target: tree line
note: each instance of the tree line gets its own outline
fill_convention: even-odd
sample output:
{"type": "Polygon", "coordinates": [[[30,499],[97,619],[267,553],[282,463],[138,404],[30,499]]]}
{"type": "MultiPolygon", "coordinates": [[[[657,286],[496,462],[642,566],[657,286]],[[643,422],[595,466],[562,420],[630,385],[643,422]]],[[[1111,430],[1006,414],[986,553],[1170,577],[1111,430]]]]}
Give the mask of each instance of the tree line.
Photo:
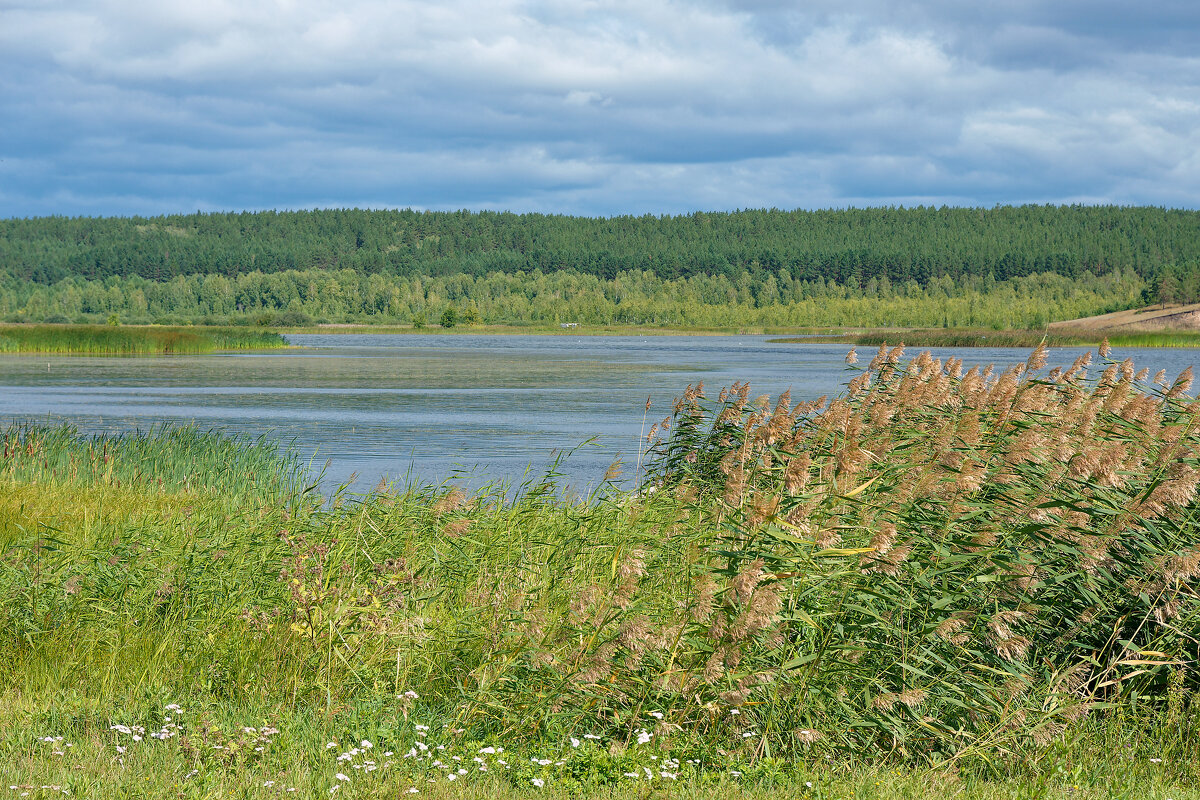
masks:
{"type": "Polygon", "coordinates": [[[594,325],[644,325],[685,327],[932,326],[1022,328],[1129,307],[1140,300],[1147,284],[1132,270],[1115,269],[1102,275],[1085,272],[1076,277],[1044,272],[1000,281],[992,275],[937,276],[924,283],[872,277],[858,288],[822,278],[799,280],[784,270],[663,278],[650,271],[623,271],[610,278],[571,270],[411,276],[343,270],[310,269],[243,273],[234,276],[191,274],[156,282],[136,275],[95,280],[72,276],[49,285],[11,278],[0,295],[0,319],[11,322],[100,322],[112,318],[135,323],[275,324],[302,325],[314,322],[384,322],[404,324],[470,324],[547,325],[570,322],[594,325]]]}
{"type": "Polygon", "coordinates": [[[94,280],[139,277],[158,282],[189,275],[218,275],[229,278],[252,273],[348,269],[358,273],[395,277],[569,272],[611,281],[621,274],[650,274],[663,281],[714,275],[733,280],[748,272],[761,285],[766,279],[833,282],[853,290],[866,290],[871,280],[925,286],[937,278],[991,277],[998,282],[1047,272],[1074,278],[1123,270],[1151,280],[1169,270],[1190,275],[1200,263],[1200,212],[1159,208],[1073,205],[973,208],[878,208],[812,211],[751,210],[687,215],[591,218],[536,214],[353,209],[96,218],[50,217],[0,220],[0,280],[53,284],[72,277],[94,280]]]}

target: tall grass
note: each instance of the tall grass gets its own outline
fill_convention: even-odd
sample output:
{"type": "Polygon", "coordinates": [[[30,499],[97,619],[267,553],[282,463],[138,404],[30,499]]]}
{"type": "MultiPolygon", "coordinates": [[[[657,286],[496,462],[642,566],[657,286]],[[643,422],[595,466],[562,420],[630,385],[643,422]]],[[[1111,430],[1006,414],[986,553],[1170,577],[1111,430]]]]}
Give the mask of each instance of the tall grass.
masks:
{"type": "Polygon", "coordinates": [[[267,349],[287,346],[285,340],[278,333],[237,328],[206,328],[200,329],[82,325],[0,325],[0,352],[59,353],[84,353],[116,355],[169,354],[203,353],[221,350],[267,349]]]}
{"type": "Polygon", "coordinates": [[[295,452],[282,449],[262,438],[252,440],[188,426],[163,426],[121,435],[83,435],[70,425],[52,426],[16,422],[0,432],[0,476],[16,483],[69,491],[75,488],[124,488],[154,494],[184,494],[215,495],[237,504],[252,502],[294,502],[310,488],[302,485],[307,475],[295,452]]]}
{"type": "MultiPolygon", "coordinates": [[[[663,486],[694,487],[721,509],[726,536],[721,558],[729,577],[770,593],[784,628],[765,620],[759,643],[745,637],[720,644],[711,667],[726,700],[758,697],[779,731],[804,727],[841,748],[886,750],[943,758],[1043,747],[1089,713],[1148,696],[1163,697],[1173,677],[1194,688],[1200,608],[1195,588],[1200,562],[1194,519],[1200,422],[1195,401],[1183,397],[1191,382],[1190,370],[1170,384],[1160,374],[1152,384],[1128,362],[1107,364],[1096,382],[1085,381],[1087,357],[1069,369],[1040,374],[1044,345],[1024,364],[999,374],[920,356],[910,364],[900,363],[901,348],[884,349],[850,382],[848,394],[827,404],[749,401],[748,386],[734,387],[715,416],[706,414],[693,391],[677,409],[671,438],[660,449],[659,478],[663,486]]],[[[739,607],[750,613],[752,594],[739,607]]]]}
{"type": "MultiPolygon", "coordinates": [[[[1171,730],[1170,755],[1181,763],[1200,763],[1193,704],[1200,623],[1196,488],[1200,481],[1200,408],[1186,394],[1191,377],[1149,379],[1126,362],[1042,372],[1043,348],[1025,364],[999,374],[882,349],[833,402],[756,401],[741,384],[711,404],[690,388],[664,423],[643,488],[578,506],[537,490],[514,499],[441,487],[379,488],[368,495],[316,501],[292,462],[258,445],[170,431],[106,442],[31,427],[9,431],[0,469],[0,699],[122,706],[157,726],[167,701],[319,717],[367,738],[412,736],[410,720],[439,721],[449,744],[473,741],[534,750],[574,737],[619,780],[639,746],[674,758],[757,766],[862,762],[1019,769],[1114,721],[1139,741],[1171,730]]],[[[567,746],[544,770],[584,770],[582,752],[567,746]]]]}

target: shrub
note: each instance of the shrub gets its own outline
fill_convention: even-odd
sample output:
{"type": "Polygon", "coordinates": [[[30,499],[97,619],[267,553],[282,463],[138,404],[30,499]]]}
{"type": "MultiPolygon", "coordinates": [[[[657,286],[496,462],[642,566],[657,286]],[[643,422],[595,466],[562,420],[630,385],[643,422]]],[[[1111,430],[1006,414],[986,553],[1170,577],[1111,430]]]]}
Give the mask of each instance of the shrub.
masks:
{"type": "Polygon", "coordinates": [[[291,310],[280,313],[270,324],[276,327],[306,327],[314,325],[313,317],[302,311],[291,310]]]}

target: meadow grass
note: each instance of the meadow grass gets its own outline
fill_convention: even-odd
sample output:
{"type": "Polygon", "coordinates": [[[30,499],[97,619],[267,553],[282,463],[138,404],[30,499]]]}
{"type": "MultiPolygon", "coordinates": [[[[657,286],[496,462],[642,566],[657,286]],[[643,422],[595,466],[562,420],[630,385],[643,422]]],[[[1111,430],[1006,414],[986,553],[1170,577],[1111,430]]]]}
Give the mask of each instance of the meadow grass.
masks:
{"type": "Polygon", "coordinates": [[[319,497],[293,455],[267,445],[184,428],[91,439],[68,429],[14,426],[0,438],[0,790],[109,796],[403,795],[588,796],[847,797],[1199,797],[1200,751],[1194,695],[1200,623],[1200,557],[1195,524],[1200,409],[1186,394],[1191,377],[1140,376],[1129,363],[1107,363],[1089,380],[1084,363],[1043,374],[1040,349],[1020,368],[993,374],[882,348],[865,370],[848,364],[848,393],[830,402],[753,401],[741,384],[711,403],[691,387],[660,426],[650,468],[636,494],[611,489],[582,503],[564,501],[547,481],[510,498],[501,491],[469,495],[448,486],[379,487],[368,495],[319,497]]]}
{"type": "Polygon", "coordinates": [[[1022,330],[936,329],[887,329],[852,332],[816,337],[792,337],[773,339],[773,343],[825,343],[834,342],[875,347],[886,344],[903,344],[910,347],[1007,347],[1034,348],[1044,341],[1050,347],[1098,346],[1105,341],[1113,347],[1172,348],[1200,347],[1200,332],[1182,331],[1118,331],[1089,329],[1022,330]]]}
{"type": "Polygon", "coordinates": [[[185,328],[116,326],[112,325],[23,325],[0,325],[0,352],[27,353],[129,355],[206,353],[221,350],[267,349],[283,347],[287,344],[279,333],[250,329],[229,327],[185,328]]]}

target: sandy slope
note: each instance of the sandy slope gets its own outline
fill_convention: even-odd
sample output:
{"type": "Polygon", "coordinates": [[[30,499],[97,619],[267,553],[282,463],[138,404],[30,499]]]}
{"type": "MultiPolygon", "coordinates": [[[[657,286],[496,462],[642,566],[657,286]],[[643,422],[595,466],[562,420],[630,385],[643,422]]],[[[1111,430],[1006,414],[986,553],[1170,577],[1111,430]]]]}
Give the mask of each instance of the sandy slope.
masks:
{"type": "Polygon", "coordinates": [[[1200,330],[1200,302],[1199,304],[1156,306],[1139,309],[1121,311],[1087,318],[1051,323],[1049,329],[1087,329],[1158,330],[1200,330]]]}

